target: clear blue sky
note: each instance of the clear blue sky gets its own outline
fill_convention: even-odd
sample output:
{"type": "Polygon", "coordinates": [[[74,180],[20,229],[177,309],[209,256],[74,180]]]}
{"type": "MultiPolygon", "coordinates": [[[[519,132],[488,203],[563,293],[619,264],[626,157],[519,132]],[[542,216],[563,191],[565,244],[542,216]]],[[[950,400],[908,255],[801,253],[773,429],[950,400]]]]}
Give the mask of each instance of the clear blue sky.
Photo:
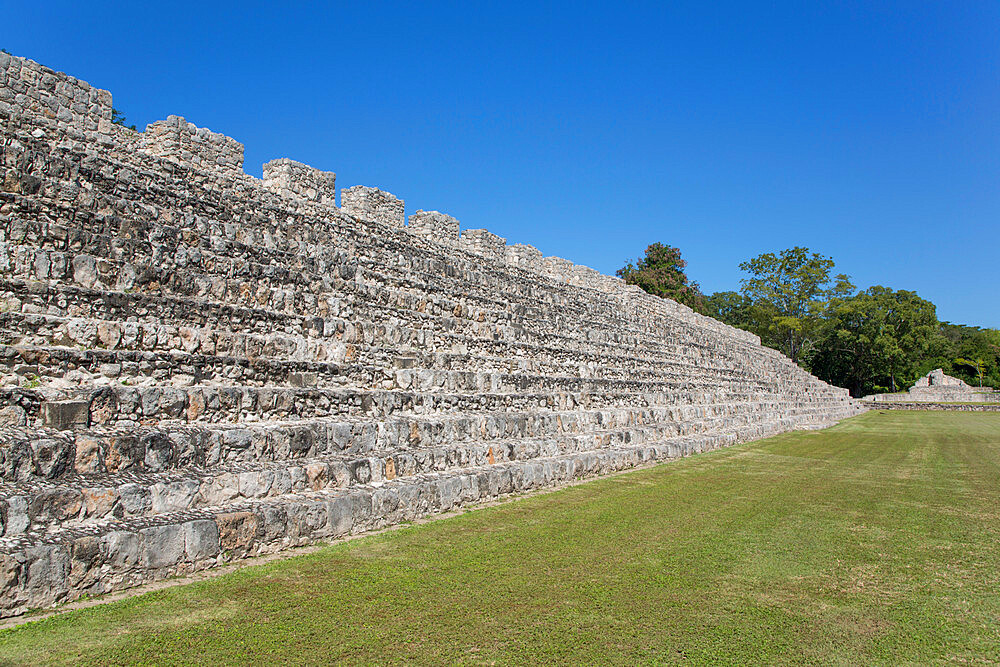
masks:
{"type": "Polygon", "coordinates": [[[516,241],[611,274],[655,240],[681,247],[691,275],[708,292],[739,288],[740,260],[799,244],[831,256],[862,288],[876,283],[914,291],[938,304],[939,318],[961,323],[1000,327],[1000,6],[998,1],[798,2],[515,3],[236,3],[222,8],[206,2],[133,3],[49,2],[6,5],[0,46],[113,91],[115,105],[140,127],[174,113],[245,143],[247,172],[259,176],[262,162],[286,156],[338,174],[338,186],[378,185],[405,199],[407,211],[437,209],[516,241]]]}

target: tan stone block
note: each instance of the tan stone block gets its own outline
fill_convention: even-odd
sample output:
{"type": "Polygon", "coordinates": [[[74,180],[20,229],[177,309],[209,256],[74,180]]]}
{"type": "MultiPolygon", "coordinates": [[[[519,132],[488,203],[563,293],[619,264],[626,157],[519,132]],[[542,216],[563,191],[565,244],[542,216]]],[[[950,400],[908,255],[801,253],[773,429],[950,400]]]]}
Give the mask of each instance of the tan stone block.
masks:
{"type": "Polygon", "coordinates": [[[219,528],[220,547],[224,550],[244,550],[252,546],[261,531],[262,523],[260,517],[251,512],[235,512],[216,515],[215,520],[219,528]]]}
{"type": "Polygon", "coordinates": [[[204,395],[199,392],[191,392],[188,396],[188,404],[185,412],[186,418],[190,421],[195,421],[203,414],[206,407],[206,401],[204,395]]]}
{"type": "Polygon", "coordinates": [[[117,492],[114,488],[98,487],[92,488],[85,488],[81,489],[83,504],[84,517],[102,517],[111,513],[118,496],[117,492]]]}
{"type": "Polygon", "coordinates": [[[325,487],[328,479],[328,465],[322,463],[306,464],[304,467],[309,486],[314,490],[318,490],[325,487]]]}
{"type": "Polygon", "coordinates": [[[95,473],[102,472],[104,467],[103,454],[103,443],[98,439],[88,435],[81,434],[76,437],[75,444],[76,453],[74,466],[76,471],[81,474],[95,473]]]}

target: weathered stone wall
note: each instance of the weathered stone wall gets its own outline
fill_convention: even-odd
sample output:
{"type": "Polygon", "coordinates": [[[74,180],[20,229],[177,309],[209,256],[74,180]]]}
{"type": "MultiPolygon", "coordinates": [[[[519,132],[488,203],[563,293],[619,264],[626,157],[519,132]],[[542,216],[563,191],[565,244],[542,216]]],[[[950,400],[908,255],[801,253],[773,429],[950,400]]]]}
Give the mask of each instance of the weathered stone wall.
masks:
{"type": "Polygon", "coordinates": [[[48,138],[52,141],[85,141],[108,146],[112,141],[112,97],[109,91],[94,88],[89,84],[31,61],[0,52],[0,112],[11,118],[29,116],[34,119],[33,139],[48,138]]]}
{"type": "Polygon", "coordinates": [[[899,402],[906,403],[924,402],[931,403],[993,403],[1000,403],[1000,391],[987,388],[975,388],[970,386],[961,379],[946,375],[941,368],[932,371],[917,380],[911,388],[905,393],[892,393],[867,396],[863,400],[879,404],[899,402]]]}
{"type": "Polygon", "coordinates": [[[267,163],[262,181],[242,173],[242,145],[174,117],[140,132],[100,124],[109,119],[111,95],[22,59],[0,59],[5,83],[0,89],[0,572],[0,614],[122,588],[298,544],[355,533],[498,497],[801,428],[818,428],[861,410],[843,391],[822,383],[752,336],[596,272],[480,230],[459,231],[454,217],[418,211],[404,228],[404,202],[376,188],[348,188],[334,207],[334,175],[285,159],[267,163]]]}

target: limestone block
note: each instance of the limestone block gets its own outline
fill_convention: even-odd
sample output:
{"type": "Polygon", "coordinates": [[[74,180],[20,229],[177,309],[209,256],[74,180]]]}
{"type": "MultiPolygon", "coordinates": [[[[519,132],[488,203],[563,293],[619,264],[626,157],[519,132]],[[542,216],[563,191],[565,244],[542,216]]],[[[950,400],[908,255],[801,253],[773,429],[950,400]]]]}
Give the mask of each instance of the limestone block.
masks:
{"type": "Polygon", "coordinates": [[[144,567],[154,569],[165,568],[175,565],[183,559],[185,554],[185,536],[181,526],[176,524],[168,524],[139,530],[141,562],[144,567]]]}
{"type": "Polygon", "coordinates": [[[220,548],[225,551],[246,552],[253,546],[262,532],[263,522],[262,518],[253,512],[233,512],[216,515],[215,522],[218,526],[220,543],[220,548]]]}
{"type": "Polygon", "coordinates": [[[74,446],[72,441],[64,437],[42,437],[31,441],[31,457],[34,461],[35,469],[39,475],[45,478],[53,479],[61,476],[72,467],[74,459],[74,446]]]}
{"type": "Polygon", "coordinates": [[[133,482],[129,482],[121,485],[118,489],[118,495],[122,509],[126,515],[133,516],[143,516],[151,509],[151,492],[149,488],[133,482]]]}
{"type": "Polygon", "coordinates": [[[85,427],[89,425],[90,406],[88,401],[51,401],[41,404],[41,419],[44,426],[60,430],[65,430],[77,427],[85,427]]]}
{"type": "Polygon", "coordinates": [[[11,496],[6,501],[6,512],[3,535],[8,537],[22,534],[30,527],[31,521],[29,515],[29,506],[28,499],[23,496],[11,496]]]}
{"type": "Polygon", "coordinates": [[[82,254],[74,256],[72,263],[75,281],[85,287],[93,287],[98,280],[96,259],[89,255],[82,254]]]}
{"type": "Polygon", "coordinates": [[[50,603],[59,600],[67,591],[70,566],[70,559],[68,549],[63,545],[47,545],[43,544],[29,548],[26,553],[28,564],[26,583],[27,588],[34,593],[33,598],[43,603],[50,603]]]}
{"type": "Polygon", "coordinates": [[[184,550],[186,559],[193,562],[214,557],[220,552],[220,534],[216,522],[209,520],[195,520],[183,524],[184,550]]]}
{"type": "Polygon", "coordinates": [[[121,568],[131,568],[139,564],[141,559],[141,539],[138,533],[116,530],[102,536],[101,545],[102,552],[106,553],[109,564],[121,568]]]}
{"type": "Polygon", "coordinates": [[[185,479],[158,483],[150,485],[151,499],[151,512],[156,513],[163,513],[191,509],[200,488],[198,481],[191,479],[185,479]]]}
{"type": "Polygon", "coordinates": [[[83,497],[80,491],[76,489],[55,487],[50,489],[43,489],[33,495],[29,504],[28,513],[32,520],[42,523],[59,522],[66,521],[79,515],[83,505],[83,497]]]}

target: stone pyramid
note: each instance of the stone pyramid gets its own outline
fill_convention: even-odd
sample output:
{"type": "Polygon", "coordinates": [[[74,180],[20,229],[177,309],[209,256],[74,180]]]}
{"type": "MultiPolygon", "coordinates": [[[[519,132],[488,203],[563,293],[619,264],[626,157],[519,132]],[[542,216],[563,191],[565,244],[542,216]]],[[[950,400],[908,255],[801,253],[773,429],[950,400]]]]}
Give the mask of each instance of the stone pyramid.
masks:
{"type": "Polygon", "coordinates": [[[828,386],[746,333],[582,267],[477,229],[461,231],[457,219],[435,211],[417,211],[404,223],[404,202],[378,188],[349,187],[336,207],[335,176],[285,158],[266,164],[262,180],[243,173],[243,146],[174,116],[136,132],[112,123],[111,93],[22,58],[0,53],[0,320],[3,385],[0,389],[0,613],[7,615],[89,594],[102,593],[259,554],[386,526],[462,506],[801,428],[823,427],[862,410],[842,389],[828,386]]]}

